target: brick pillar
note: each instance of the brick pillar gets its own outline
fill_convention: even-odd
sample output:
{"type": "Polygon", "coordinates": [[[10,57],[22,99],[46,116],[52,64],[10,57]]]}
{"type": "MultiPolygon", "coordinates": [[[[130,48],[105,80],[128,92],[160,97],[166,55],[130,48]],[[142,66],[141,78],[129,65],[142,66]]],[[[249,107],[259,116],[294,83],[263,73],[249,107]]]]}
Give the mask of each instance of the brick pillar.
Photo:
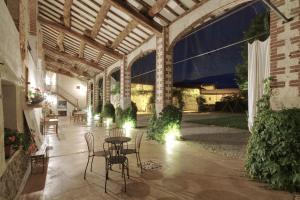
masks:
{"type": "Polygon", "coordinates": [[[273,94],[271,100],[272,109],[278,110],[284,108],[300,107],[300,16],[300,2],[296,0],[272,0],[272,3],[282,12],[288,17],[294,17],[294,20],[284,24],[282,19],[276,15],[274,11],[271,12],[270,21],[270,34],[271,40],[270,44],[271,46],[270,65],[271,76],[273,79],[271,86],[273,89],[273,94]]]}
{"type": "Polygon", "coordinates": [[[104,71],[103,84],[104,82],[103,91],[103,106],[107,103],[111,102],[110,101],[110,96],[111,92],[110,83],[111,78],[110,73],[109,75],[106,68],[104,71]]]}
{"type": "Polygon", "coordinates": [[[172,100],[172,96],[173,74],[173,67],[172,62],[173,56],[171,51],[168,51],[169,45],[169,37],[168,28],[164,28],[163,32],[161,36],[157,36],[156,45],[156,99],[155,103],[156,107],[156,112],[157,114],[167,105],[171,104],[172,100]]]}
{"type": "Polygon", "coordinates": [[[99,83],[98,79],[94,78],[94,101],[93,106],[94,104],[93,109],[94,110],[92,111],[97,112],[99,99],[99,83]]]}
{"type": "Polygon", "coordinates": [[[87,107],[91,106],[91,81],[88,81],[87,86],[87,107]]]}
{"type": "Polygon", "coordinates": [[[122,109],[125,109],[130,105],[131,101],[131,70],[128,65],[127,62],[127,58],[126,55],[123,59],[122,65],[120,67],[120,105],[122,109]]]}

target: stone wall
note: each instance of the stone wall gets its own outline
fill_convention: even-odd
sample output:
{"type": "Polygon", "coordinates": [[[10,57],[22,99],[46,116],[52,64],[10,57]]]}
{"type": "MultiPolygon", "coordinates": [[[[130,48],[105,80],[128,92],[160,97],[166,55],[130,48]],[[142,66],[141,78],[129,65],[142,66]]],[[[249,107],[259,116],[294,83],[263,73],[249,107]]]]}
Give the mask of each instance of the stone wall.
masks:
{"type": "Polygon", "coordinates": [[[28,156],[24,154],[24,151],[20,150],[13,155],[7,163],[7,167],[3,174],[0,178],[0,200],[12,200],[17,194],[28,166],[28,162],[29,160],[28,156]]]}
{"type": "Polygon", "coordinates": [[[293,17],[292,21],[283,24],[283,19],[276,15],[274,11],[271,12],[270,32],[271,42],[271,56],[270,54],[271,64],[270,69],[273,80],[271,86],[273,89],[273,94],[271,100],[271,104],[273,109],[277,110],[285,108],[300,107],[300,16],[300,2],[296,0],[272,0],[272,2],[288,18],[293,17]]]}

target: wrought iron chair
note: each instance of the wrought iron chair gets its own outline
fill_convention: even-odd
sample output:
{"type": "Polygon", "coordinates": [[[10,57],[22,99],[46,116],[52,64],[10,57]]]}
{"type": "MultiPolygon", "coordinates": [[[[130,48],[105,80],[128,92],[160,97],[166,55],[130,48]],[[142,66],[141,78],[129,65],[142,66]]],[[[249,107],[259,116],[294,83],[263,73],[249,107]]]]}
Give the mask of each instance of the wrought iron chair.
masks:
{"type": "Polygon", "coordinates": [[[109,176],[109,171],[111,170],[113,165],[120,165],[122,166],[121,170],[122,169],[121,173],[124,180],[125,186],[125,193],[126,191],[126,179],[125,170],[127,171],[127,175],[129,179],[129,165],[128,158],[124,155],[117,153],[118,152],[111,147],[115,145],[110,144],[112,143],[104,142],[103,144],[103,148],[105,153],[106,167],[105,166],[106,171],[105,180],[105,193],[107,193],[107,180],[109,179],[108,174],[109,176]]]}
{"type": "Polygon", "coordinates": [[[127,155],[130,154],[136,154],[137,164],[138,167],[140,167],[141,171],[142,174],[142,165],[140,157],[140,150],[141,142],[144,132],[139,132],[135,135],[135,139],[134,146],[133,148],[128,148],[128,144],[127,143],[127,148],[123,148],[121,151],[121,154],[127,155]]]}
{"type": "MultiPolygon", "coordinates": [[[[109,132],[109,137],[125,137],[126,135],[125,129],[119,128],[112,128],[114,129],[110,129],[109,132]]],[[[120,151],[121,150],[121,146],[119,145],[114,145],[110,146],[111,150],[116,150],[120,151]]]]}
{"type": "Polygon", "coordinates": [[[109,137],[125,137],[126,135],[125,129],[121,128],[113,128],[109,130],[109,137]]]}
{"type": "Polygon", "coordinates": [[[84,179],[86,179],[86,173],[90,159],[91,158],[92,158],[91,163],[91,170],[92,172],[93,160],[95,156],[98,157],[105,157],[105,152],[103,151],[94,151],[94,137],[92,133],[90,132],[86,132],[84,136],[87,144],[88,150],[88,159],[84,174],[84,179]]]}

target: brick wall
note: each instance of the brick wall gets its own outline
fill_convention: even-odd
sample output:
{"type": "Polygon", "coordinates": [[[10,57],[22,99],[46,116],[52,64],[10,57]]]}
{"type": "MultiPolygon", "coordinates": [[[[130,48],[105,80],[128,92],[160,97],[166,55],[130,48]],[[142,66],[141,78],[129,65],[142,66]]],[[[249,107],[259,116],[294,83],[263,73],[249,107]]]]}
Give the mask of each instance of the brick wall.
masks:
{"type": "Polygon", "coordinates": [[[272,11],[270,16],[271,22],[270,21],[271,53],[270,57],[271,61],[270,65],[271,76],[273,79],[271,86],[273,89],[273,96],[271,99],[271,104],[273,109],[278,110],[283,108],[300,107],[300,37],[300,4],[299,0],[272,0],[272,3],[282,12],[288,17],[295,17],[291,22],[286,23],[272,11]]]}
{"type": "Polygon", "coordinates": [[[171,104],[172,96],[172,81],[173,83],[172,76],[173,67],[172,64],[172,56],[173,58],[172,52],[168,52],[169,42],[169,35],[168,28],[164,28],[162,35],[157,37],[156,44],[157,42],[156,49],[156,112],[158,113],[167,105],[171,104]]]}

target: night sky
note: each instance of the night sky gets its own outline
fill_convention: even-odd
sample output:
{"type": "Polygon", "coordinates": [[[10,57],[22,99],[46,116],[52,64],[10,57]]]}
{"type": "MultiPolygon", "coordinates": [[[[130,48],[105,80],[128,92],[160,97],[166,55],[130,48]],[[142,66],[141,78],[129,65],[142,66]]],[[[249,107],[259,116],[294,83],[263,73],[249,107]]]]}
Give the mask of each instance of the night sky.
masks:
{"type": "MultiPolygon", "coordinates": [[[[237,87],[234,78],[235,66],[243,61],[240,53],[241,49],[241,45],[238,45],[231,47],[209,54],[186,61],[180,62],[187,58],[200,54],[243,40],[243,34],[248,28],[252,19],[259,13],[265,12],[266,8],[260,1],[235,13],[210,25],[204,27],[199,27],[199,29],[182,39],[175,45],[173,59],[174,64],[173,77],[173,83],[178,86],[193,85],[198,85],[204,82],[214,83],[220,87],[237,87]]],[[[141,83],[154,84],[155,80],[155,72],[140,76],[137,75],[153,70],[155,66],[155,51],[135,62],[132,67],[132,83],[141,83]]]]}

